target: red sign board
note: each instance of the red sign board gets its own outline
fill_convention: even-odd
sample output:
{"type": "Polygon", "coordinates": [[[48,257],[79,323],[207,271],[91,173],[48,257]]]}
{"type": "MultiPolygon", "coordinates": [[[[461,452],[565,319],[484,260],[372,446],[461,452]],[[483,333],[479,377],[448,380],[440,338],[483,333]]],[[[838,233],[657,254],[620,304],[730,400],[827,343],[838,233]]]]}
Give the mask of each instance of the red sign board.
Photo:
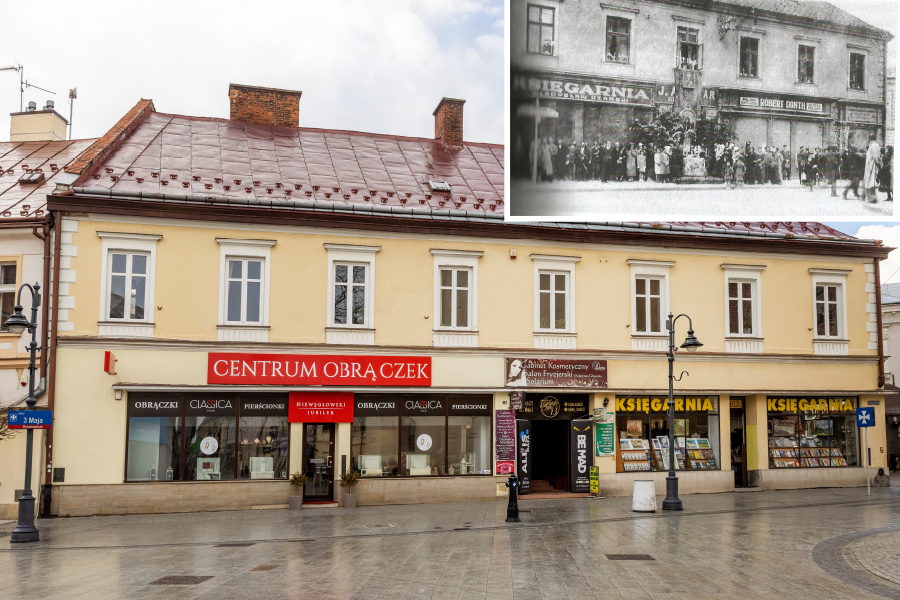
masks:
{"type": "Polygon", "coordinates": [[[272,385],[391,386],[431,386],[431,357],[330,355],[259,354],[242,353],[208,353],[208,384],[272,385]]]}
{"type": "Polygon", "coordinates": [[[354,394],[350,392],[291,392],[289,400],[289,422],[308,423],[322,423],[353,422],[354,414],[354,394]]]}

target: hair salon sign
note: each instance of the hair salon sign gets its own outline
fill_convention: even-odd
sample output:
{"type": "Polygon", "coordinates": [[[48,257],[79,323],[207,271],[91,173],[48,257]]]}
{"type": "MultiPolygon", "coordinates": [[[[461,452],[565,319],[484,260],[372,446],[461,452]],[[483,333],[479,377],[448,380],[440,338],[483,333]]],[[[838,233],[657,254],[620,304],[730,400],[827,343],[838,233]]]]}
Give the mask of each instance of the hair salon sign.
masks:
{"type": "Polygon", "coordinates": [[[564,387],[591,388],[598,389],[607,387],[607,360],[573,360],[522,358],[506,358],[506,387],[542,388],[557,388],[564,387]]]}
{"type": "Polygon", "coordinates": [[[431,357],[377,356],[358,356],[222,353],[208,353],[208,384],[266,385],[399,386],[431,386],[431,357]]]}

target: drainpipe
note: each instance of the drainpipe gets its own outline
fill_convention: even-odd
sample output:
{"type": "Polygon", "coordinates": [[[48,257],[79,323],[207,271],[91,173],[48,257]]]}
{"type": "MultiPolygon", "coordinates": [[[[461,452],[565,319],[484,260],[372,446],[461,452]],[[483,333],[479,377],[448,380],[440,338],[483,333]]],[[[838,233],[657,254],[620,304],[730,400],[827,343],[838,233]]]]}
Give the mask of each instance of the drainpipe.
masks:
{"type": "MultiPolygon", "coordinates": [[[[48,410],[53,411],[55,398],[55,386],[56,354],[58,326],[59,282],[60,269],[61,213],[55,210],[52,214],[54,227],[53,252],[53,289],[51,299],[52,303],[50,321],[51,330],[48,358],[49,379],[48,396],[48,410]]],[[[52,484],[52,458],[53,428],[46,430],[45,441],[45,478],[42,493],[42,501],[41,516],[47,518],[51,516],[52,484]]],[[[45,257],[45,266],[49,263],[45,257]]],[[[49,251],[44,255],[49,258],[49,251]]]]}
{"type": "Polygon", "coordinates": [[[874,262],[875,286],[877,323],[877,332],[879,363],[878,379],[877,383],[879,388],[883,388],[885,384],[884,361],[882,310],[880,283],[880,260],[876,258],[874,262]]]}

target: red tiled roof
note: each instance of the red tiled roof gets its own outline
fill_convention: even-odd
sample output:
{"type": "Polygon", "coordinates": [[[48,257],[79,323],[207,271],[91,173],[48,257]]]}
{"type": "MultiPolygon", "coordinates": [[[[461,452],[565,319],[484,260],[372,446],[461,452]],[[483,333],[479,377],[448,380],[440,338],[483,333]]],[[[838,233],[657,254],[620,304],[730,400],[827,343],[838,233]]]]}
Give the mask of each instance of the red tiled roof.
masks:
{"type": "Polygon", "coordinates": [[[116,144],[126,137],[141,120],[155,110],[151,99],[142,99],[127,113],[105,134],[99,139],[79,158],[66,168],[66,172],[72,174],[81,174],[97,160],[102,160],[110,149],[114,148],[116,144]]]}
{"type": "Polygon", "coordinates": [[[504,198],[504,147],[496,144],[467,143],[460,147],[447,147],[439,140],[320,129],[267,126],[246,122],[148,112],[107,155],[79,178],[74,187],[109,190],[113,195],[164,195],[168,198],[203,198],[227,204],[255,204],[289,208],[300,203],[443,209],[450,209],[483,214],[502,214],[504,198]],[[432,192],[431,180],[450,183],[451,193],[432,192]]]}
{"type": "Polygon", "coordinates": [[[87,139],[85,140],[56,141],[0,142],[0,220],[28,218],[37,218],[45,216],[46,196],[55,189],[56,178],[97,140],[87,139]],[[19,183],[19,178],[27,173],[38,170],[44,173],[45,179],[40,184],[19,183]]]}

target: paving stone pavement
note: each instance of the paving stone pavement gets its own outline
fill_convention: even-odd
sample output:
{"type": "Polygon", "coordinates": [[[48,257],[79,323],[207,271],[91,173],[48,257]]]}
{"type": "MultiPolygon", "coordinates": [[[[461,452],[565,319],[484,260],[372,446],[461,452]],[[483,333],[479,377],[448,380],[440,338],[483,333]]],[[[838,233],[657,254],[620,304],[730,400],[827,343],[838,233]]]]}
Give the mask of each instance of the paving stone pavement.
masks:
{"type": "Polygon", "coordinates": [[[521,523],[505,523],[506,502],[488,502],[292,511],[280,510],[52,519],[38,521],[41,542],[17,546],[4,540],[15,524],[0,525],[0,598],[163,599],[309,598],[322,599],[622,599],[677,600],[787,598],[845,599],[900,598],[900,487],[873,490],[869,498],[861,488],[683,496],[684,512],[632,513],[630,498],[543,500],[521,499],[521,523]],[[197,576],[209,578],[192,586],[153,583],[166,576],[197,576]],[[653,560],[610,560],[612,554],[645,554],[653,560]]]}

